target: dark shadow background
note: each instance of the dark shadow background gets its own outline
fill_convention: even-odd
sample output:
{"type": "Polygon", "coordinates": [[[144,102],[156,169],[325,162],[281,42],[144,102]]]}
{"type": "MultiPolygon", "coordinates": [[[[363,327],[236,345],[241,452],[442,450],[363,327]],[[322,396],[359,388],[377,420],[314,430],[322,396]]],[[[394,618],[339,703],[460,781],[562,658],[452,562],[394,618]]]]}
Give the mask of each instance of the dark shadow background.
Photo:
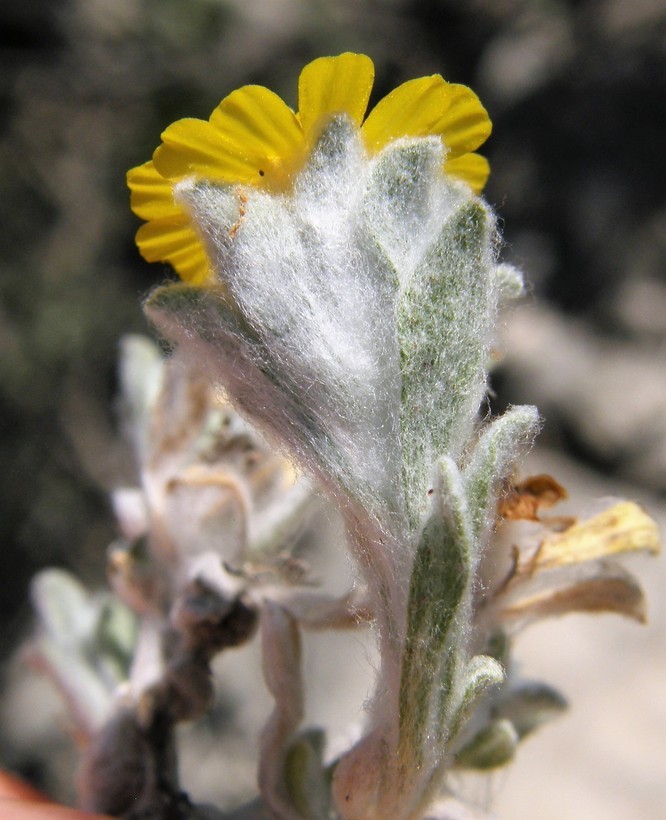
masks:
{"type": "MultiPolygon", "coordinates": [[[[0,5],[0,538],[4,559],[0,597],[2,656],[6,659],[29,629],[28,579],[47,564],[68,567],[89,583],[103,582],[104,549],[114,534],[107,489],[131,477],[132,461],[115,435],[116,345],[124,332],[146,332],[140,298],[168,272],[142,262],[132,242],[138,222],[129,211],[125,170],[149,158],[165,125],[182,116],[206,117],[224,95],[245,82],[268,85],[293,105],[300,67],[316,56],[354,50],[371,54],[377,69],[375,100],[405,79],[433,72],[474,87],[491,114],[495,131],[484,150],[494,169],[486,193],[505,226],[505,256],[527,270],[533,297],[565,322],[573,321],[597,340],[652,355],[666,349],[665,65],[666,11],[661,0],[367,0],[24,0],[0,5]]],[[[590,442],[575,416],[513,373],[510,357],[495,376],[496,407],[524,400],[538,403],[547,418],[544,439],[603,471],[625,478],[626,452],[590,442]]],[[[666,474],[658,469],[644,476],[632,466],[630,479],[664,495],[666,474]]],[[[30,772],[31,760],[15,760],[0,740],[0,756],[30,772]]],[[[620,394],[600,396],[601,403],[622,400],[620,394]]]]}

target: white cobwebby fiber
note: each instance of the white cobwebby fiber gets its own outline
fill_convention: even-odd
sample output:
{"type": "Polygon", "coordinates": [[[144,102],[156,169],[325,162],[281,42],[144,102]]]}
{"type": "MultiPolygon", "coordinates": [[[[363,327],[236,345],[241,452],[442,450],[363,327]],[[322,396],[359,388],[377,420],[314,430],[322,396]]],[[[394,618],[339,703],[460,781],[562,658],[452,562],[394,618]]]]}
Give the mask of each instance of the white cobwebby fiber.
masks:
{"type": "MultiPolygon", "coordinates": [[[[496,233],[492,213],[467,187],[441,173],[446,151],[437,138],[396,140],[373,158],[366,155],[357,129],[341,116],[330,123],[289,193],[274,194],[248,187],[234,188],[185,181],[177,187],[176,197],[189,211],[206,244],[221,288],[186,289],[147,308],[161,329],[214,374],[237,407],[324,484],[340,504],[348,529],[350,546],[366,578],[377,617],[381,660],[369,734],[335,771],[341,783],[359,776],[361,763],[381,769],[385,749],[398,749],[400,703],[404,652],[409,625],[407,613],[414,554],[427,555],[420,538],[426,521],[452,508],[447,493],[466,501],[467,488],[436,481],[437,465],[446,456],[457,471],[464,468],[475,438],[476,417],[486,386],[486,370],[499,297],[518,291],[518,277],[496,264],[496,233]]],[[[453,604],[450,652],[465,657],[469,588],[453,604]]],[[[439,699],[439,661],[423,672],[424,696],[439,699]]],[[[428,618],[440,591],[428,586],[429,569],[421,573],[423,595],[418,604],[428,618]]],[[[462,677],[452,680],[449,708],[453,708],[462,677]]],[[[416,745],[435,743],[427,729],[416,745]]],[[[422,639],[436,641],[437,622],[422,639]]],[[[490,487],[498,476],[484,473],[483,480],[490,487]]],[[[373,799],[359,787],[359,800],[373,799]]],[[[426,766],[416,780],[430,777],[426,766]]]]}
{"type": "MultiPolygon", "coordinates": [[[[189,210],[205,238],[214,266],[234,305],[206,336],[214,336],[215,358],[212,366],[237,404],[339,495],[351,498],[374,519],[373,539],[379,524],[399,552],[410,554],[410,538],[405,503],[405,482],[412,482],[423,499],[441,444],[458,457],[477,410],[485,388],[485,364],[499,287],[493,286],[495,262],[492,241],[466,255],[441,245],[447,231],[473,196],[465,186],[447,179],[441,171],[445,153],[439,138],[398,140],[374,158],[367,157],[356,129],[342,116],[330,124],[289,194],[277,195],[247,188],[239,190],[185,182],[178,187],[177,196],[189,210]],[[430,319],[401,337],[398,322],[408,305],[429,300],[432,270],[448,289],[430,319]],[[413,405],[404,405],[405,378],[415,379],[406,367],[404,344],[418,348],[435,345],[428,364],[432,373],[414,388],[413,405]],[[415,463],[406,423],[414,428],[421,466],[415,463]],[[447,432],[438,436],[429,429],[439,423],[447,432]]],[[[409,557],[393,555],[394,572],[409,572],[409,557]]],[[[206,345],[195,345],[198,356],[206,357],[206,345]]],[[[464,225],[453,238],[465,243],[464,225]]]]}
{"type": "Polygon", "coordinates": [[[407,285],[419,263],[438,237],[443,226],[458,206],[470,198],[471,193],[466,186],[444,178],[441,172],[445,157],[445,149],[440,138],[428,137],[416,139],[403,139],[395,141],[372,161],[368,188],[365,198],[364,217],[372,233],[394,267],[402,289],[407,285]]]}
{"type": "Polygon", "coordinates": [[[252,355],[267,357],[255,363],[272,382],[280,381],[284,402],[297,404],[306,423],[293,431],[294,418],[275,419],[281,408],[274,393],[240,397],[241,404],[261,414],[273,429],[277,424],[310,466],[333,475],[370,509],[395,514],[401,509],[400,457],[398,428],[400,373],[394,323],[395,288],[392,273],[365,227],[362,217],[364,179],[369,169],[358,137],[344,121],[329,130],[314,154],[310,166],[300,174],[293,196],[276,196],[260,192],[250,193],[232,239],[229,234],[237,214],[229,218],[229,192],[198,186],[184,194],[215,255],[218,269],[258,343],[252,355]]]}

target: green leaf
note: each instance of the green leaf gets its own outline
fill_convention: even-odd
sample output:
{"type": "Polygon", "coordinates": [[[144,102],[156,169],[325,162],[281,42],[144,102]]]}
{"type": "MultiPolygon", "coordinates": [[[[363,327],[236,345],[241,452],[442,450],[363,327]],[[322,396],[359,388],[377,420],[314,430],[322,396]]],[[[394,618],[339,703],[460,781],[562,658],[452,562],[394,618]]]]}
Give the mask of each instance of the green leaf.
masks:
{"type": "Polygon", "coordinates": [[[119,681],[128,678],[137,639],[137,623],[136,618],[129,608],[117,599],[111,598],[103,602],[99,612],[99,618],[94,638],[93,651],[98,654],[100,663],[110,664],[119,681]]]}
{"type": "Polygon", "coordinates": [[[496,266],[494,273],[496,281],[500,291],[500,295],[502,302],[507,302],[518,298],[524,294],[524,280],[521,271],[507,263],[503,263],[496,266]]]}
{"type": "Polygon", "coordinates": [[[403,290],[398,303],[398,333],[401,358],[402,388],[401,426],[403,439],[404,477],[409,513],[418,519],[426,507],[432,465],[439,454],[447,453],[456,459],[464,447],[485,388],[490,326],[495,311],[491,296],[493,279],[490,273],[489,222],[486,210],[479,203],[470,203],[459,210],[443,229],[403,290]]]}
{"type": "Polygon", "coordinates": [[[223,287],[205,287],[178,283],[163,286],[155,289],[144,303],[144,309],[148,317],[167,338],[189,338],[195,333],[200,335],[203,341],[215,346],[223,346],[225,339],[231,347],[236,347],[240,338],[246,338],[248,342],[256,342],[256,337],[229,299],[223,287]],[[236,340],[236,345],[232,345],[232,340],[236,340]]]}
{"type": "Polygon", "coordinates": [[[568,705],[566,699],[555,689],[542,682],[528,682],[508,691],[494,706],[496,717],[510,719],[521,739],[566,710],[568,705]]]}
{"type": "Polygon", "coordinates": [[[514,757],[519,738],[515,728],[509,720],[500,719],[491,723],[474,736],[470,742],[457,753],[456,760],[457,765],[462,768],[471,768],[479,770],[487,770],[500,767],[510,762],[514,757]]]}
{"type": "Polygon", "coordinates": [[[440,200],[454,198],[454,189],[448,189],[442,183],[441,168],[443,157],[441,141],[434,139],[395,145],[384,151],[376,164],[368,184],[364,205],[364,215],[373,236],[396,270],[396,281],[405,282],[428,246],[435,240],[445,214],[453,205],[440,200]]]}
{"type": "Polygon", "coordinates": [[[196,364],[208,371],[223,384],[239,411],[248,415],[279,441],[291,443],[293,454],[320,466],[324,475],[334,477],[344,488],[353,480],[329,434],[321,423],[316,411],[308,405],[308,396],[294,384],[268,348],[227,298],[224,289],[175,284],[156,289],[146,302],[144,308],[148,317],[167,338],[177,344],[182,343],[190,358],[196,353],[196,364]]]}
{"type": "Polygon", "coordinates": [[[450,701],[456,687],[464,641],[459,613],[465,602],[470,580],[470,560],[473,549],[470,539],[471,531],[459,471],[451,459],[443,458],[439,464],[440,485],[437,489],[437,504],[423,531],[415,556],[410,585],[407,634],[403,661],[400,700],[400,744],[406,754],[414,759],[417,765],[421,765],[423,752],[431,733],[430,721],[435,718],[441,731],[446,734],[441,724],[450,712],[450,701]]]}
{"type": "Polygon", "coordinates": [[[539,426],[539,417],[536,408],[528,406],[510,408],[506,413],[487,426],[478,441],[464,472],[464,482],[472,516],[475,535],[480,536],[483,530],[494,518],[495,507],[502,482],[509,477],[514,465],[531,444],[539,426]]]}
{"type": "Polygon", "coordinates": [[[322,730],[313,729],[300,734],[292,743],[287,753],[285,764],[285,782],[290,798],[298,812],[309,820],[325,820],[329,817],[330,803],[330,773],[324,768],[323,757],[326,736],[322,730]]]}
{"type": "Polygon", "coordinates": [[[490,687],[499,686],[503,681],[505,676],[504,669],[498,661],[488,656],[479,655],[472,658],[465,671],[463,687],[463,693],[451,723],[449,735],[449,742],[453,740],[479,700],[487,691],[490,687]]]}
{"type": "Polygon", "coordinates": [[[39,614],[41,624],[54,641],[64,646],[74,647],[88,640],[93,632],[97,619],[96,609],[91,603],[89,593],[72,574],[60,569],[48,569],[41,571],[31,582],[31,594],[33,603],[39,614]]]}

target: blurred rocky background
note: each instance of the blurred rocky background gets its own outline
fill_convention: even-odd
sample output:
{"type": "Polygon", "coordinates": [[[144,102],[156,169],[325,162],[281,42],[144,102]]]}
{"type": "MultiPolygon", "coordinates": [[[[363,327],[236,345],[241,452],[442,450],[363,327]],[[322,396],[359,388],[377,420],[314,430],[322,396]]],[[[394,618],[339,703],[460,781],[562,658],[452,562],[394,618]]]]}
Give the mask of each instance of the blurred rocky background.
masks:
{"type": "MultiPolygon", "coordinates": [[[[533,461],[567,484],[578,512],[598,495],[627,495],[641,501],[663,523],[666,493],[666,127],[666,8],[662,0],[171,0],[24,0],[0,5],[0,537],[3,553],[0,598],[3,703],[0,724],[0,763],[67,797],[72,766],[44,688],[17,673],[16,648],[31,630],[28,582],[37,569],[54,565],[69,568],[92,587],[104,584],[104,550],[115,534],[106,491],[133,478],[131,458],[118,438],[115,411],[117,342],[126,332],[147,332],[140,299],[168,272],[142,262],[132,241],[138,222],[129,211],[124,172],[149,158],[165,125],[182,116],[207,117],[222,96],[245,82],[269,85],[293,105],[299,68],[316,56],[354,50],[371,54],[377,68],[376,100],[404,79],[436,72],[475,88],[491,114],[495,132],[484,149],[493,168],[486,194],[504,223],[505,257],[527,271],[529,296],[504,319],[503,358],[493,378],[493,410],[511,403],[536,403],[546,418],[533,461]]],[[[513,771],[478,781],[474,799],[495,801],[500,816],[511,820],[660,818],[666,798],[666,644],[663,561],[641,567],[651,595],[652,625],[645,630],[610,618],[586,623],[573,617],[535,629],[518,650],[528,673],[541,674],[572,698],[573,712],[527,745],[513,771]]]]}

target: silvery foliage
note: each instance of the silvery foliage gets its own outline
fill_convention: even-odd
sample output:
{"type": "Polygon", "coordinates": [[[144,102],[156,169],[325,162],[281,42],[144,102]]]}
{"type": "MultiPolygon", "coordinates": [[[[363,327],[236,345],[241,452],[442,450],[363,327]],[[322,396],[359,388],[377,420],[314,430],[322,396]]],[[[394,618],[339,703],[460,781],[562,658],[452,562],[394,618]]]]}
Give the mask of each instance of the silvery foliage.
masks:
{"type": "Polygon", "coordinates": [[[162,334],[222,384],[236,407],[323,486],[345,516],[349,546],[368,587],[381,658],[364,737],[336,763],[332,789],[338,813],[344,817],[409,817],[421,815],[439,790],[458,735],[475,700],[504,677],[500,663],[484,655],[473,656],[470,646],[471,604],[479,558],[493,526],[498,489],[535,434],[539,422],[534,408],[517,407],[490,423],[479,423],[499,303],[521,291],[519,274],[497,261],[498,237],[492,212],[466,186],[441,173],[445,150],[438,138],[402,139],[368,159],[357,131],[341,116],[327,127],[290,192],[279,194],[185,180],[176,189],[176,198],[189,212],[210,254],[217,279],[210,288],[171,284],[152,293],[145,310],[162,334]]]}

